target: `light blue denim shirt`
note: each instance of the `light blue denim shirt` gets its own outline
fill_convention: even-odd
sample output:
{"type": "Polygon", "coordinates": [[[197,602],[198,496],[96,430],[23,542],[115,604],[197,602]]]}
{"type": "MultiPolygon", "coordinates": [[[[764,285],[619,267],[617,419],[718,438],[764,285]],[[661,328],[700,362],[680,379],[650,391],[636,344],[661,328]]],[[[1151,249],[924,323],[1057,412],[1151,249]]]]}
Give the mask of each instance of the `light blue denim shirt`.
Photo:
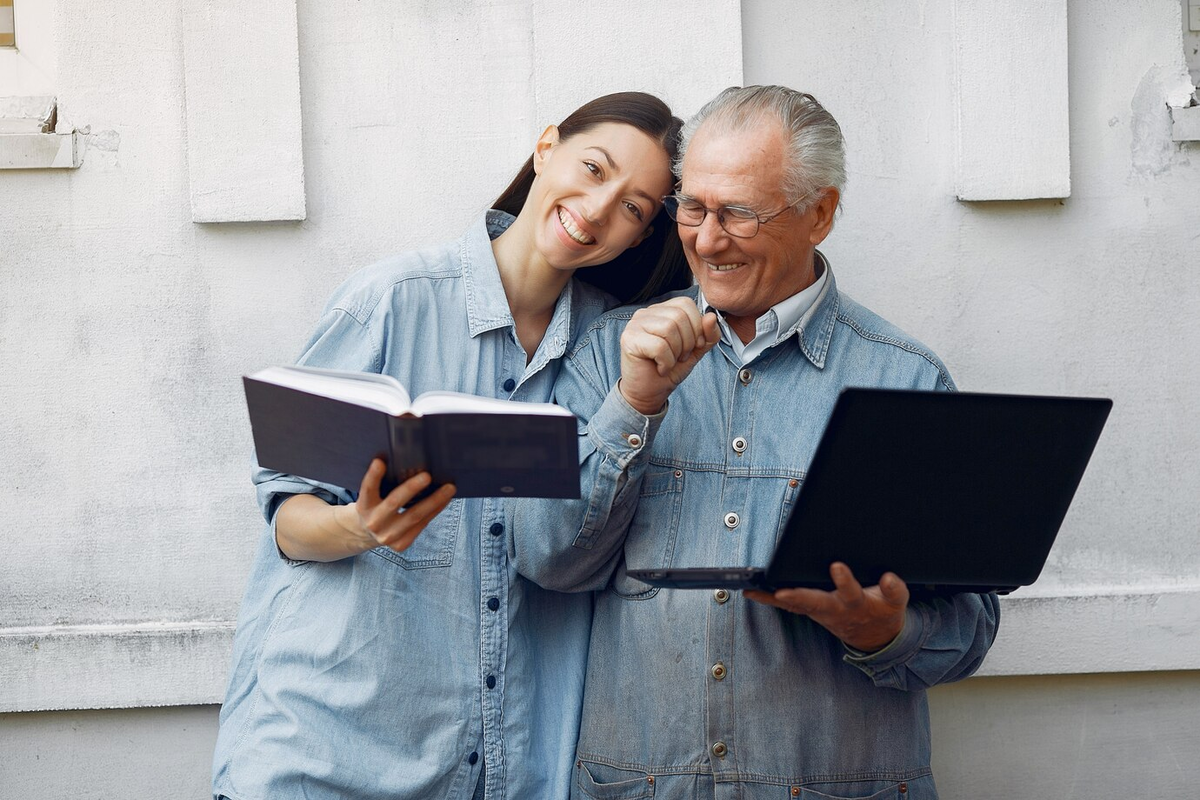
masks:
{"type": "Polygon", "coordinates": [[[514,558],[520,570],[544,586],[567,591],[597,590],[573,797],[611,798],[889,798],[916,800],[937,797],[932,778],[926,687],[968,676],[979,666],[995,635],[999,611],[996,596],[968,594],[909,606],[903,631],[890,646],[874,654],[855,653],[810,619],[747,600],[740,592],[656,589],[629,578],[625,569],[767,564],[838,394],[847,385],[951,391],[955,388],[943,364],[925,347],[839,292],[830,270],[825,287],[791,336],[743,368],[724,341],[706,355],[671,397],[666,411],[652,418],[636,413],[614,388],[620,372],[619,338],[634,309],[621,308],[602,317],[566,358],[556,389],[556,400],[579,415],[584,498],[573,502],[519,501],[514,509],[514,558]]]}
{"type": "MultiPolygon", "coordinates": [[[[499,499],[457,499],[401,554],[384,547],[331,563],[293,562],[279,556],[272,525],[279,503],[297,493],[313,493],[334,504],[355,499],[348,491],[257,468],[254,478],[267,523],[239,615],[231,675],[214,758],[214,794],[242,800],[273,798],[470,798],[486,761],[486,798],[565,798],[576,740],[592,602],[590,595],[555,595],[517,576],[508,559],[509,521],[499,499]]],[[[544,339],[527,366],[489,243],[512,222],[510,216],[492,211],[457,241],[402,255],[362,270],[336,291],[298,363],[390,374],[413,394],[440,389],[528,401],[549,401],[565,348],[611,303],[611,297],[573,280],[560,297],[544,339]]]]}

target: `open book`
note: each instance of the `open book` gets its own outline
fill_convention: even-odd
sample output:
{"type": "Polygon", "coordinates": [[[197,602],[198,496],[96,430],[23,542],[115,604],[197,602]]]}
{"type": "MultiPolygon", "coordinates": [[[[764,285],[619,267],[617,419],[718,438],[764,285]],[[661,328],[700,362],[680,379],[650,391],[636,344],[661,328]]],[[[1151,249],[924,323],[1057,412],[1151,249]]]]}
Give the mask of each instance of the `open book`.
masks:
{"type": "Polygon", "coordinates": [[[566,409],[550,404],[517,402],[442,391],[425,393],[412,400],[403,386],[391,376],[304,367],[270,367],[243,378],[258,462],[263,467],[356,491],[373,457],[382,457],[389,468],[381,489],[385,493],[418,471],[428,470],[433,478],[431,489],[445,483],[455,483],[458,497],[495,496],[577,498],[580,493],[576,420],[566,409]]]}

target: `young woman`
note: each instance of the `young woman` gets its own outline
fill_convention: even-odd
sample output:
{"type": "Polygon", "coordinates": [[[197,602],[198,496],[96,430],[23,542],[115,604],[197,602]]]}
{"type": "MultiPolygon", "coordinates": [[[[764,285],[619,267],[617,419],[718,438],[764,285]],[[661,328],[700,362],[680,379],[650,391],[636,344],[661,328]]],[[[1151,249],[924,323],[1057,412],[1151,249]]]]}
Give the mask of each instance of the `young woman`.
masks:
{"type": "MultiPolygon", "coordinates": [[[[358,493],[260,469],[255,473],[259,502],[269,524],[252,571],[235,635],[233,665],[214,758],[214,795],[240,800],[267,798],[548,798],[568,796],[591,614],[590,597],[552,594],[519,577],[509,565],[506,508],[499,499],[453,499],[453,486],[442,487],[405,511],[401,507],[430,483],[423,473],[380,497],[381,461],[369,467],[358,493]]],[[[659,199],[669,192],[680,122],[659,99],[640,93],[619,93],[590,102],[541,135],[529,160],[489,213],[456,241],[405,254],[360,271],[336,291],[299,362],[307,365],[389,373],[414,395],[435,388],[527,401],[549,401],[561,355],[592,320],[620,300],[640,299],[689,284],[689,273],[659,199]]]]}

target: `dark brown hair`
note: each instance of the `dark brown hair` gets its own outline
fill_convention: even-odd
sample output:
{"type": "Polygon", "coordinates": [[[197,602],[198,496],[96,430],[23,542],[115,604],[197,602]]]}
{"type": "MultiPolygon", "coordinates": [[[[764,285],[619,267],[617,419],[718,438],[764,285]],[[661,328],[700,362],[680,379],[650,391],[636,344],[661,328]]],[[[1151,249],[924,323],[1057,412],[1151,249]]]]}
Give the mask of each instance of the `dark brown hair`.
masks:
{"type": "MultiPolygon", "coordinates": [[[[661,208],[651,223],[654,231],[637,246],[630,248],[608,263],[576,270],[576,277],[615,296],[623,303],[643,301],[664,292],[691,286],[691,277],[674,223],[661,208]]],[[[640,92],[622,92],[602,96],[578,108],[558,125],[561,141],[605,123],[612,122],[630,125],[659,143],[668,157],[668,165],[673,164],[678,153],[679,137],[682,121],[673,115],[667,105],[654,96],[640,92]]],[[[532,154],[510,184],[491,206],[515,216],[519,214],[526,200],[535,176],[532,154]]]]}

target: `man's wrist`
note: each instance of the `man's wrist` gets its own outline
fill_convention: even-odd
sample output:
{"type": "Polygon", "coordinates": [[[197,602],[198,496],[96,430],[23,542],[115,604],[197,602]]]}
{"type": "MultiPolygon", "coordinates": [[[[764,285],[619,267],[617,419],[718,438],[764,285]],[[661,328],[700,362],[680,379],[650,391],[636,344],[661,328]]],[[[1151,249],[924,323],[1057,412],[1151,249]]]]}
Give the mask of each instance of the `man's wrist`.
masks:
{"type": "Polygon", "coordinates": [[[623,380],[619,379],[617,383],[617,389],[625,401],[632,409],[645,416],[655,416],[663,411],[670,394],[657,397],[644,398],[636,395],[632,395],[626,391],[623,380]]]}

